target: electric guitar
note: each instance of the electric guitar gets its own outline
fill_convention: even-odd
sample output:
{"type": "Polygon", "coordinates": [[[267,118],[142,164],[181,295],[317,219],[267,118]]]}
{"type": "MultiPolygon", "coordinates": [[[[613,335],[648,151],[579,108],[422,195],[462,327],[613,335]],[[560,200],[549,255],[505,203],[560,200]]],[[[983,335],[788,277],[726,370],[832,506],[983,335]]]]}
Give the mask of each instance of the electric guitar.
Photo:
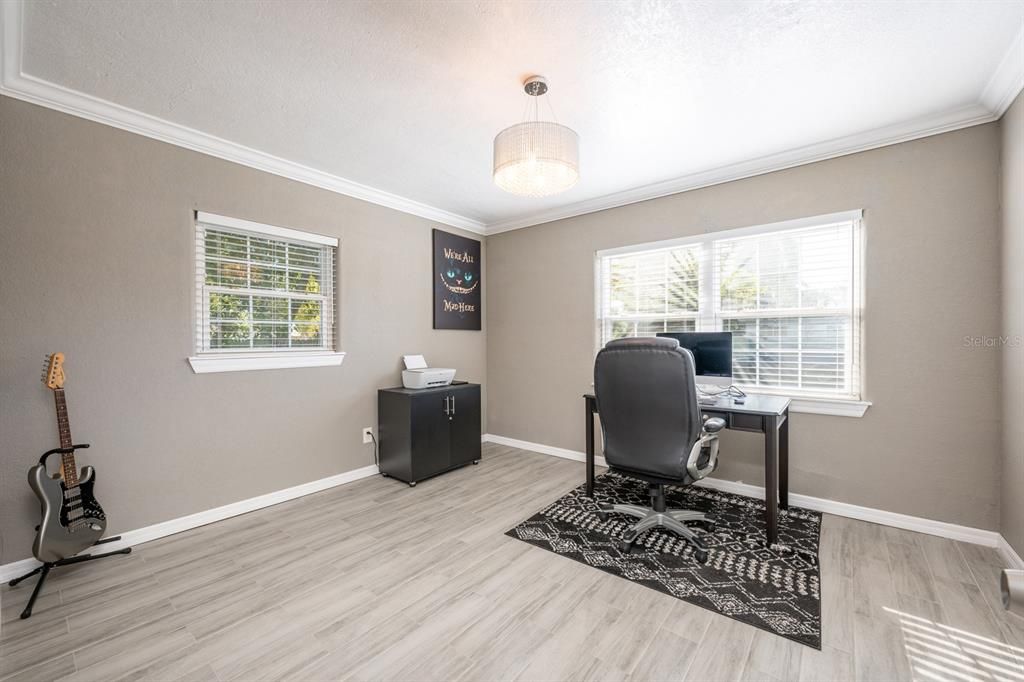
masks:
{"type": "Polygon", "coordinates": [[[64,391],[63,353],[58,352],[50,355],[43,379],[44,384],[54,392],[58,427],[61,447],[44,453],[37,464],[30,469],[28,476],[29,485],[40,500],[42,517],[33,546],[33,554],[42,563],[53,562],[73,556],[96,543],[104,533],[107,519],[93,494],[95,479],[93,466],[84,466],[79,475],[74,454],[76,449],[89,448],[87,444],[74,445],[71,437],[64,391]],[[48,457],[59,453],[61,462],[59,471],[51,476],[48,472],[46,464],[48,457]]]}

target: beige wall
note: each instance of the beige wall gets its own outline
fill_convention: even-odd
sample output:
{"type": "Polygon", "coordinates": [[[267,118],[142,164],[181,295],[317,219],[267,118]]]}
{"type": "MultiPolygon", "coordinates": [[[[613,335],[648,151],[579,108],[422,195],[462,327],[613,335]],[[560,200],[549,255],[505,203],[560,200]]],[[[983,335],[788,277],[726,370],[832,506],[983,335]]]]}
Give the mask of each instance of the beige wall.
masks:
{"type": "Polygon", "coordinates": [[[67,353],[67,388],[73,438],[94,445],[81,459],[97,468],[97,496],[108,512],[111,532],[136,528],[372,464],[372,446],[361,444],[360,427],[376,424],[376,388],[399,383],[400,355],[420,351],[437,365],[458,368],[461,379],[485,381],[485,333],[431,330],[431,227],[441,227],[422,219],[0,96],[0,473],[0,564],[28,557],[39,510],[24,478],[29,467],[56,442],[53,400],[38,378],[44,354],[58,349],[67,353]],[[339,236],[340,347],[349,353],[342,367],[194,375],[186,361],[193,347],[193,209],[339,236]]]}
{"type": "MultiPolygon", "coordinates": [[[[56,440],[51,396],[38,381],[44,353],[59,349],[68,354],[68,391],[74,440],[94,443],[82,461],[98,467],[98,495],[110,515],[112,532],[132,529],[371,464],[372,448],[360,444],[359,427],[375,424],[375,389],[399,382],[400,354],[421,350],[437,365],[458,367],[463,378],[487,383],[487,432],[577,450],[583,449],[581,394],[589,389],[594,343],[593,255],[600,249],[863,207],[867,234],[865,397],[875,403],[862,419],[800,414],[793,416],[791,479],[794,492],[990,529],[1001,528],[1020,553],[1024,547],[1024,433],[1024,363],[1021,346],[968,348],[963,337],[1024,334],[1024,206],[1024,107],[1018,99],[1005,121],[487,238],[485,311],[489,333],[431,330],[428,221],[0,96],[0,430],[4,445],[0,466],[0,564],[27,557],[38,510],[25,481],[26,470],[56,440]],[[349,354],[343,367],[194,375],[186,362],[192,346],[192,223],[194,208],[339,236],[340,346],[349,354]],[[999,221],[1000,145],[1004,220],[999,221]],[[1001,468],[1004,506],[997,503],[1001,468]],[[1002,310],[996,296],[1004,272],[1002,310]]],[[[727,433],[719,477],[761,484],[760,439],[748,434],[727,433]]]]}
{"type": "Polygon", "coordinates": [[[1008,341],[1002,347],[1002,423],[1001,532],[1019,555],[1024,555],[1024,95],[1020,95],[1001,121],[1002,139],[1001,176],[1002,242],[1002,334],[1008,341]]]}
{"type": "MultiPolygon", "coordinates": [[[[964,337],[1000,333],[998,173],[999,125],[991,124],[489,237],[488,383],[489,433],[576,450],[583,450],[583,394],[590,387],[595,339],[593,258],[600,249],[859,208],[865,209],[866,241],[865,398],[875,403],[862,419],[794,414],[791,433],[791,491],[985,529],[998,528],[999,422],[999,350],[966,347],[964,337]]],[[[763,485],[761,439],[749,434],[726,433],[719,477],[763,485]]]]}

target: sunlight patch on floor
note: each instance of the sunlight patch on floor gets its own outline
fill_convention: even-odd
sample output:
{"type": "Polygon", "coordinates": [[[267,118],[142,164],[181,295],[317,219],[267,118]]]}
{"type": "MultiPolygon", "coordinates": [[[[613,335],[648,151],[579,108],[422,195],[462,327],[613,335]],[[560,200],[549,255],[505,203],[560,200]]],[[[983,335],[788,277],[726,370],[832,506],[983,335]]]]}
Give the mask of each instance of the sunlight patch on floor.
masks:
{"type": "Polygon", "coordinates": [[[992,680],[1010,682],[1024,682],[1024,650],[993,639],[917,616],[886,607],[887,611],[899,619],[904,641],[904,647],[916,680],[953,680],[965,682],[984,682],[992,680]]]}

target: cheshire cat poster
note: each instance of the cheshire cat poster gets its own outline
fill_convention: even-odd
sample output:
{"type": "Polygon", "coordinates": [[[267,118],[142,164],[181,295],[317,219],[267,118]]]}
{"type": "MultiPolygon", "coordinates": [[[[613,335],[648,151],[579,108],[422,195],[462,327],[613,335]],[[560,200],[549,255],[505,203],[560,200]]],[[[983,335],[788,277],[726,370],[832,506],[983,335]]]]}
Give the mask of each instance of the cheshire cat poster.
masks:
{"type": "Polygon", "coordinates": [[[433,229],[433,286],[434,296],[433,325],[435,329],[481,330],[481,246],[480,241],[433,229]]]}

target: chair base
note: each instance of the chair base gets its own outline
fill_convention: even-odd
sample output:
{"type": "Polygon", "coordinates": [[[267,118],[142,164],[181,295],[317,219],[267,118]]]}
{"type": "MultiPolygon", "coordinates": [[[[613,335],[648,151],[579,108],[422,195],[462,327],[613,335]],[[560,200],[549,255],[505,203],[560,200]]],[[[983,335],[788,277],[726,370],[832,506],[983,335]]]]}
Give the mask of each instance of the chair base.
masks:
{"type": "Polygon", "coordinates": [[[679,509],[667,509],[664,504],[664,488],[660,485],[651,485],[652,508],[626,504],[599,504],[599,514],[603,519],[609,513],[621,513],[640,520],[628,528],[619,544],[619,549],[624,552],[633,551],[633,544],[640,534],[656,527],[665,528],[687,541],[693,548],[694,558],[700,563],[706,563],[708,556],[708,550],[702,539],[683,522],[692,521],[702,522],[708,531],[714,531],[714,521],[701,512],[679,509]]]}

